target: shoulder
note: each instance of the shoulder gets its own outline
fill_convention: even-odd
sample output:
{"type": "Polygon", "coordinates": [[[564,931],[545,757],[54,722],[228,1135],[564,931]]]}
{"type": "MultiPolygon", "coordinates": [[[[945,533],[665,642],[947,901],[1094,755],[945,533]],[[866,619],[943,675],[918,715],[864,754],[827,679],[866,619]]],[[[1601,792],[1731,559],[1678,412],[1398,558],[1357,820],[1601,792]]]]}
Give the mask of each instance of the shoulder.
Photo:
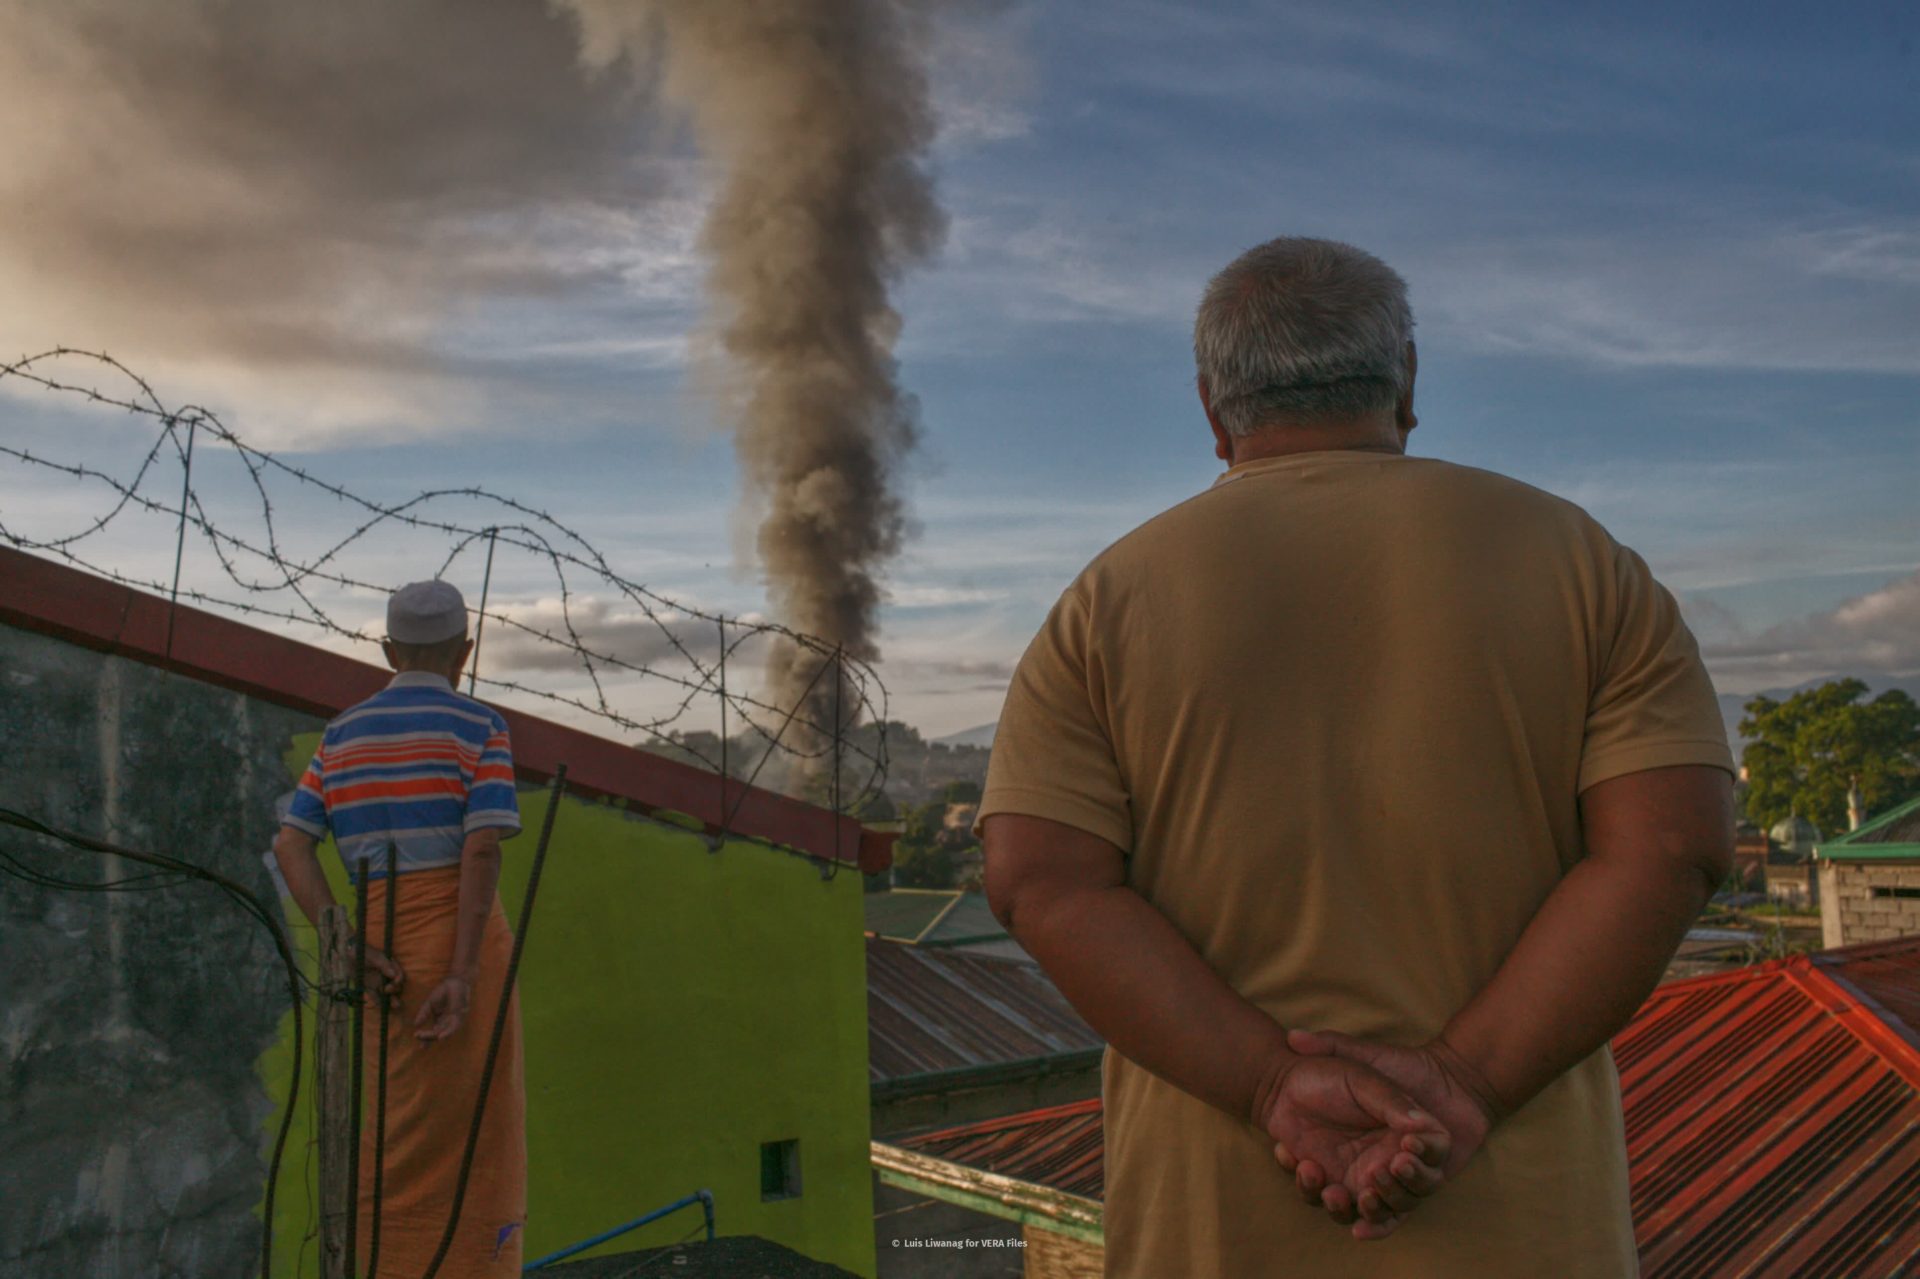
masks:
{"type": "Polygon", "coordinates": [[[1439,459],[1409,459],[1408,479],[1416,483],[1423,483],[1438,491],[1455,493],[1470,501],[1492,501],[1513,512],[1528,514],[1544,521],[1561,523],[1584,534],[1607,535],[1598,521],[1582,507],[1568,498],[1502,473],[1439,459]]]}
{"type": "Polygon", "coordinates": [[[484,726],[489,736],[508,734],[508,724],[503,714],[494,707],[475,698],[454,691],[447,694],[448,706],[475,722],[484,726]]]}

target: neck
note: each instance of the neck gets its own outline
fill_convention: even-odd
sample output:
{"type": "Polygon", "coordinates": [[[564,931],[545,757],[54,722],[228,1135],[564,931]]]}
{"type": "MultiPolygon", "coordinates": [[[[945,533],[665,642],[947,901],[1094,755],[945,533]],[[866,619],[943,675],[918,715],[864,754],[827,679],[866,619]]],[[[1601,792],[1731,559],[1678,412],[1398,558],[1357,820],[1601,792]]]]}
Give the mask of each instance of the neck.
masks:
{"type": "Polygon", "coordinates": [[[1331,451],[1357,451],[1405,454],[1405,436],[1391,421],[1365,421],[1331,424],[1291,425],[1264,429],[1245,436],[1230,437],[1231,466],[1256,460],[1301,453],[1331,451]]]}
{"type": "Polygon", "coordinates": [[[457,683],[459,672],[449,672],[445,670],[423,667],[403,666],[394,668],[396,674],[426,674],[436,676],[445,680],[450,684],[457,683]]]}

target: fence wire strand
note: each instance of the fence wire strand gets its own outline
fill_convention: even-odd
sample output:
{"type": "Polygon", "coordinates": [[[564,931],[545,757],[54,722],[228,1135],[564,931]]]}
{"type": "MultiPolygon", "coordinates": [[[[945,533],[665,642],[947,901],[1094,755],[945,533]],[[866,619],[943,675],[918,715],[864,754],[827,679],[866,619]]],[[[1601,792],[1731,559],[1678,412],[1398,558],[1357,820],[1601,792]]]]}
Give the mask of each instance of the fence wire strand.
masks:
{"type": "Polygon", "coordinates": [[[472,682],[517,699],[566,708],[615,732],[668,740],[678,756],[731,779],[750,762],[726,757],[729,727],[754,739],[752,777],[778,756],[802,772],[827,773],[815,801],[857,815],[880,794],[887,776],[887,691],[871,664],[848,657],[837,643],[780,625],[689,606],[620,575],[581,533],[538,507],[484,487],[429,488],[395,502],[364,495],[244,441],[205,406],[168,407],[145,378],[104,352],[58,347],[0,366],[0,390],[9,381],[149,420],[155,430],[124,476],[0,440],[0,455],[24,469],[64,475],[95,490],[101,505],[77,532],[37,537],[0,511],[0,541],[60,560],[116,583],[189,603],[372,645],[381,638],[334,616],[318,598],[326,590],[383,597],[400,583],[379,582],[348,570],[349,551],[378,549],[377,534],[397,526],[444,541],[446,550],[433,576],[449,575],[467,551],[484,542],[489,566],[470,633],[516,636],[530,654],[565,653],[584,678],[585,691],[543,687],[523,672],[551,664],[529,660],[482,675],[476,651],[472,682]],[[809,654],[816,686],[828,666],[837,668],[836,697],[777,704],[727,667],[745,646],[770,654],[785,646],[809,654]],[[172,581],[144,580],[93,549],[116,524],[141,514],[164,518],[177,539],[172,581]],[[588,642],[575,620],[583,591],[606,591],[649,623],[661,660],[628,657],[588,642]],[[559,598],[558,629],[490,602],[493,552],[516,549],[548,574],[559,598]],[[326,496],[345,508],[347,532],[303,553],[290,546],[275,504],[289,505],[291,493],[326,496]],[[240,461],[253,514],[244,528],[215,520],[201,494],[214,447],[240,461]],[[227,588],[205,589],[180,580],[189,535],[217,561],[227,588]],[[665,713],[651,715],[617,705],[617,681],[664,694],[665,713]],[[77,364],[102,383],[111,374],[128,388],[116,394],[64,370],[77,364]],[[715,722],[721,727],[712,752],[687,739],[715,722]],[[709,660],[686,636],[717,634],[721,643],[709,660]],[[455,517],[462,506],[487,515],[475,524],[455,517]],[[847,730],[864,723],[871,731],[856,737],[847,730]]]}

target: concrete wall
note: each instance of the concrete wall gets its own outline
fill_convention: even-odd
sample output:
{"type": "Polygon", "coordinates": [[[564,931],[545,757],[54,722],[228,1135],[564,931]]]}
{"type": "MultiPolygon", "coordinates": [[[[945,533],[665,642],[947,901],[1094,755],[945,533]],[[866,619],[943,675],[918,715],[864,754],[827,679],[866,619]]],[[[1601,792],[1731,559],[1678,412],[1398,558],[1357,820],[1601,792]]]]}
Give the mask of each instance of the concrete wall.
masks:
{"type": "MultiPolygon", "coordinates": [[[[704,835],[603,802],[567,799],[558,818],[521,972],[529,1099],[529,1259],[709,1187],[721,1234],[757,1234],[868,1276],[874,1273],[867,1124],[865,989],[860,874],[848,867],[827,881],[812,859],[743,839],[712,849],[704,835]],[[800,1139],[802,1195],[763,1204],[759,1184],[761,1141],[800,1139]]],[[[293,1020],[265,932],[208,888],[106,896],[35,889],[0,875],[0,1032],[8,1049],[0,1077],[0,1272],[10,1276],[206,1276],[246,1274],[256,1245],[268,1145],[285,1103],[293,1020]]],[[[274,832],[274,800],[289,790],[318,738],[319,720],[0,625],[0,802],[131,844],[170,849],[241,879],[272,899],[273,882],[262,860],[274,832]]],[[[276,1204],[276,1274],[313,1273],[310,1061],[276,1204]]],[[[501,896],[516,919],[546,802],[544,790],[522,788],[525,834],[508,843],[501,896]]],[[[46,855],[17,833],[0,829],[0,846],[37,865],[99,876],[98,859],[46,855]]],[[[700,1225],[697,1208],[625,1236],[621,1249],[673,1243],[700,1225]]],[[[294,943],[310,953],[313,934],[300,922],[294,943]]],[[[334,864],[335,894],[348,900],[344,876],[334,864]]]]}
{"type": "Polygon", "coordinates": [[[1824,944],[1828,947],[1884,940],[1920,934],[1920,861],[1822,861],[1819,871],[1824,944]],[[1875,890],[1903,890],[1915,896],[1877,895],[1875,890]]]}
{"type": "MultiPolygon", "coordinates": [[[[103,894],[50,890],[0,876],[0,1258],[0,1272],[17,1279],[125,1276],[190,1279],[248,1273],[257,1255],[256,1211],[266,1171],[264,1132],[273,1110],[254,1063],[274,1041],[288,1001],[279,961],[263,929],[208,886],[103,894]]],[[[273,898],[260,857],[274,833],[274,798],[290,787],[281,757],[292,735],[318,729],[316,719],[6,626],[0,630],[0,802],[54,824],[124,844],[168,851],[218,870],[273,898]]],[[[0,847],[37,869],[89,882],[140,872],[0,827],[0,847]]]]}
{"type": "Polygon", "coordinates": [[[1026,1259],[1025,1279],[1100,1279],[1104,1271],[1104,1249],[1102,1245],[1063,1235],[1029,1225],[1024,1232],[1026,1259]]]}

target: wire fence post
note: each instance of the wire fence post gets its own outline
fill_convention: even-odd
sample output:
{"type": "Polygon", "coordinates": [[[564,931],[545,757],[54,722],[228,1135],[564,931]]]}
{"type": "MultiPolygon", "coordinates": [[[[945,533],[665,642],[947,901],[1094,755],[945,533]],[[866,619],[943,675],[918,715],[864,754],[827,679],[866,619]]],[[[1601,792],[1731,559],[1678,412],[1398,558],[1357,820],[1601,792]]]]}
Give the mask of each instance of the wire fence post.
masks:
{"type": "Polygon", "coordinates": [[[174,633],[174,625],[183,559],[185,533],[187,526],[191,493],[191,469],[198,422],[198,418],[189,418],[187,440],[183,463],[183,480],[176,543],[176,554],[169,600],[168,621],[164,655],[170,659],[174,633]]]}
{"type": "Polygon", "coordinates": [[[348,1220],[356,1190],[350,1179],[353,1127],[350,1111],[350,1015],[346,1001],[353,988],[353,933],[346,908],[337,904],[326,909],[319,922],[321,955],[315,1086],[319,1109],[319,1167],[321,1186],[320,1279],[352,1279],[354,1268],[348,1238],[348,1220]]]}
{"type": "Polygon", "coordinates": [[[826,876],[830,880],[838,873],[842,852],[843,820],[847,814],[843,811],[841,771],[845,739],[843,723],[843,707],[842,688],[844,679],[843,646],[836,645],[832,658],[833,684],[832,748],[830,755],[831,778],[830,783],[830,801],[833,813],[834,843],[833,857],[826,876]]]}
{"type": "Polygon", "coordinates": [[[718,619],[719,645],[717,664],[719,696],[719,779],[721,824],[718,843],[724,843],[728,833],[729,767],[729,739],[727,677],[727,663],[728,655],[726,621],[724,616],[718,619]]]}
{"type": "Polygon", "coordinates": [[[486,530],[488,537],[488,550],[483,577],[482,594],[475,627],[474,646],[469,665],[469,696],[473,696],[476,689],[481,637],[483,633],[495,550],[499,528],[494,526],[486,530]]]}

